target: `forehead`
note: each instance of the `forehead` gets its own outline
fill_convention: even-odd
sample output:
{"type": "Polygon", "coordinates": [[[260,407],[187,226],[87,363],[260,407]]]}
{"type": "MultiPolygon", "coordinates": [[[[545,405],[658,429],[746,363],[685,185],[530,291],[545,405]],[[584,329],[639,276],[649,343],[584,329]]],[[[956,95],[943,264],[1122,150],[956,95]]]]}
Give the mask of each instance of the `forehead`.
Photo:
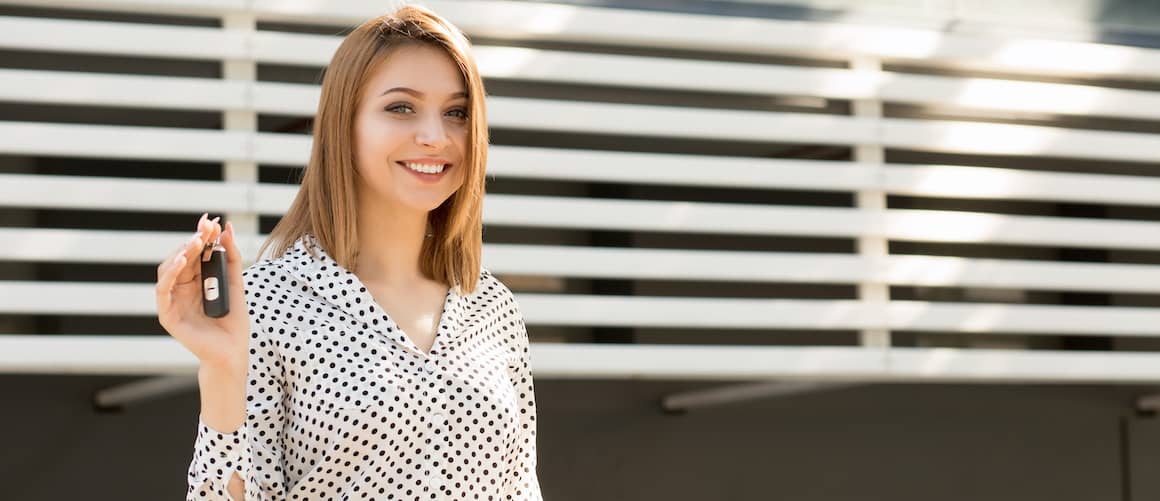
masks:
{"type": "Polygon", "coordinates": [[[458,66],[447,52],[439,48],[426,45],[410,44],[391,50],[371,71],[365,92],[374,98],[393,87],[408,87],[426,94],[427,98],[443,99],[452,94],[466,92],[463,77],[458,66]]]}

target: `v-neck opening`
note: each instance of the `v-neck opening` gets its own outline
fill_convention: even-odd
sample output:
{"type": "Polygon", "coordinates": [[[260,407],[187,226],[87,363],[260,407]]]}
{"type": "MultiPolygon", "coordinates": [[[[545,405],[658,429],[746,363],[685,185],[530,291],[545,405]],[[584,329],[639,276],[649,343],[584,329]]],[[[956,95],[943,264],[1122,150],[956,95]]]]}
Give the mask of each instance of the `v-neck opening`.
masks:
{"type": "Polygon", "coordinates": [[[453,298],[455,287],[450,285],[444,295],[442,306],[433,335],[431,347],[426,351],[419,347],[415,340],[409,336],[390,313],[379,303],[365,283],[358,279],[361,287],[365,289],[368,300],[386,320],[386,327],[390,328],[397,332],[396,340],[401,342],[425,357],[429,358],[440,344],[441,333],[445,330],[445,325],[453,298]]]}
{"type": "Polygon", "coordinates": [[[326,300],[338,306],[362,322],[366,327],[380,336],[426,358],[430,358],[432,353],[450,340],[440,340],[445,330],[450,336],[453,308],[460,300],[458,283],[450,285],[443,297],[443,303],[436,325],[430,350],[422,350],[389,313],[375,298],[366,284],[358,275],[341,266],[318,245],[315,237],[308,234],[294,244],[302,253],[303,267],[299,269],[326,300]],[[320,259],[311,258],[306,248],[308,243],[318,251],[320,259]],[[336,292],[345,297],[351,286],[357,287],[352,297],[341,298],[336,292]],[[344,278],[348,280],[344,285],[338,281],[344,278]],[[365,307],[359,307],[360,303],[365,303],[365,307]],[[326,271],[331,267],[335,271],[326,271]]]}

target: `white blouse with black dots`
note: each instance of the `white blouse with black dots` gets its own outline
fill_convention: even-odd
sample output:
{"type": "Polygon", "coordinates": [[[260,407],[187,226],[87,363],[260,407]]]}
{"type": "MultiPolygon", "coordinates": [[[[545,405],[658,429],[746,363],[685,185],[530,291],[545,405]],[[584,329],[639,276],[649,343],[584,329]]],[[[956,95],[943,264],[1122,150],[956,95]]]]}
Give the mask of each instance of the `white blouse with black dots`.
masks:
{"type": "Polygon", "coordinates": [[[430,353],[422,352],[378,305],[359,278],[333,261],[308,234],[280,257],[255,263],[243,273],[251,330],[246,423],[233,433],[220,433],[199,420],[194,455],[188,471],[188,499],[230,500],[225,488],[235,469],[245,481],[247,500],[541,500],[537,474],[535,397],[529,363],[529,342],[523,317],[510,290],[484,268],[476,292],[463,297],[455,287],[449,290],[430,353]],[[307,253],[306,244],[314,246],[318,260],[307,253]]]}

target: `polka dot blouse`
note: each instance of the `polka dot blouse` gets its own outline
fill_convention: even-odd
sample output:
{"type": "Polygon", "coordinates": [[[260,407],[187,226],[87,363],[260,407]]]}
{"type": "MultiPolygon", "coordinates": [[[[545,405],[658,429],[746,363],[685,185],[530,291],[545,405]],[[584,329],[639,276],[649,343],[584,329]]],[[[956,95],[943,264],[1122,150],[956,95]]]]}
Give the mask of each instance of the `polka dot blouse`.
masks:
{"type": "Polygon", "coordinates": [[[510,290],[484,268],[476,292],[463,297],[455,287],[449,290],[430,353],[421,351],[380,307],[357,277],[330,258],[308,234],[280,257],[255,263],[243,273],[251,327],[246,422],[234,433],[220,433],[199,420],[194,455],[188,471],[188,499],[230,500],[225,488],[235,469],[245,481],[247,500],[541,500],[536,468],[536,411],[532,377],[529,368],[529,342],[523,317],[510,290]],[[317,259],[307,254],[306,245],[314,245],[317,259]]]}

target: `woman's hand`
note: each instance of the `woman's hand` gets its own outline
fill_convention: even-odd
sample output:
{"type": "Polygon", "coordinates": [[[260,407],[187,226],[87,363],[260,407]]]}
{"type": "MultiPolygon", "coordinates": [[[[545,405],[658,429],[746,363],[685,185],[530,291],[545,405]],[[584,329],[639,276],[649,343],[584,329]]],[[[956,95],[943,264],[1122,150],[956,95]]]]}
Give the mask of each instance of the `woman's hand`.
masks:
{"type": "Polygon", "coordinates": [[[168,333],[199,359],[203,368],[210,367],[244,374],[248,359],[249,321],[243,283],[241,254],[237,247],[232,224],[227,222],[224,232],[216,219],[209,221],[206,214],[199,219],[196,232],[157,267],[156,294],[158,320],[168,333]],[[213,242],[219,235],[226,254],[229,302],[229,314],[220,318],[211,318],[204,313],[202,299],[201,261],[206,242],[213,242]]]}

